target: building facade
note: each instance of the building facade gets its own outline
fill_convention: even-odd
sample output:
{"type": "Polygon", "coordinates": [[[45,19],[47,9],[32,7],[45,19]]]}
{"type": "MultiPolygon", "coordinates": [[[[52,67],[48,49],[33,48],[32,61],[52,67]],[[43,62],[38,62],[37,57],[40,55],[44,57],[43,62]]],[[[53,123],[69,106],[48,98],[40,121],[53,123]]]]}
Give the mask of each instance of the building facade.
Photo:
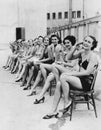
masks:
{"type": "Polygon", "coordinates": [[[79,21],[83,19],[83,14],[84,16],[83,11],[83,0],[57,0],[59,1],[55,0],[51,0],[47,6],[47,28],[58,27],[63,25],[67,25],[69,22],[70,15],[70,11],[72,11],[72,22],[74,22],[79,21]]]}
{"type": "Polygon", "coordinates": [[[0,44],[5,44],[5,45],[11,41],[12,41],[16,40],[16,28],[17,28],[22,31],[21,34],[23,33],[23,37],[27,40],[29,39],[33,39],[39,35],[46,35],[46,17],[47,1],[45,0],[4,0],[0,0],[0,18],[1,16],[0,23],[0,36],[1,36],[0,40],[0,44]]]}
{"type": "Polygon", "coordinates": [[[55,33],[59,35],[62,39],[66,36],[71,34],[76,36],[78,42],[81,42],[83,40],[84,36],[88,35],[92,35],[96,37],[97,38],[99,42],[99,46],[100,46],[101,40],[100,33],[101,35],[101,26],[100,22],[101,22],[100,10],[99,5],[101,3],[97,2],[98,0],[64,0],[60,0],[57,2],[52,0],[52,4],[51,2],[50,4],[47,11],[47,34],[55,33]]]}
{"type": "Polygon", "coordinates": [[[57,0],[59,1],[55,0],[48,0],[47,11],[47,28],[51,28],[58,27],[60,26],[69,24],[71,22],[73,23],[87,18],[93,17],[99,13],[101,7],[99,5],[99,0],[57,0]],[[71,18],[71,21],[68,21],[70,20],[71,18]]]}

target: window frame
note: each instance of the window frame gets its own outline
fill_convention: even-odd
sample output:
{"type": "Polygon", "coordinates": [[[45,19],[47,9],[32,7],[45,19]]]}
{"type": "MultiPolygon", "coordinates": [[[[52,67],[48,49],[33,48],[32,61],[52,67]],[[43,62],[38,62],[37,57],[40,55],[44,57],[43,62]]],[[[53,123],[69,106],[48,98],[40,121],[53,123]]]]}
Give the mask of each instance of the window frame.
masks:
{"type": "Polygon", "coordinates": [[[76,11],[72,11],[72,18],[75,19],[76,19],[76,11]]]}
{"type": "Polygon", "coordinates": [[[62,19],[62,12],[58,12],[58,19],[62,19]]]}
{"type": "Polygon", "coordinates": [[[50,20],[50,13],[47,13],[47,20],[50,20]]]}
{"type": "Polygon", "coordinates": [[[68,11],[65,11],[64,14],[64,19],[68,19],[68,11]]]}
{"type": "Polygon", "coordinates": [[[77,18],[81,18],[81,11],[79,9],[77,12],[77,18]]]}
{"type": "Polygon", "coordinates": [[[53,20],[56,19],[56,13],[54,11],[52,14],[52,18],[53,20]]]}

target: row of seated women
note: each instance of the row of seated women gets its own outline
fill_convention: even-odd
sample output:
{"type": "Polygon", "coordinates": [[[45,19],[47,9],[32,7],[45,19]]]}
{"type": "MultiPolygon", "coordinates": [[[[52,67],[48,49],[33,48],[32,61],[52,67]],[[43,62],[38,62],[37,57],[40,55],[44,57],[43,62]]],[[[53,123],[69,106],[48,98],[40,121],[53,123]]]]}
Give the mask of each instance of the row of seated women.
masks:
{"type": "Polygon", "coordinates": [[[69,110],[69,109],[71,105],[71,99],[69,95],[69,90],[72,89],[78,89],[86,91],[89,91],[90,89],[91,84],[94,77],[94,73],[95,67],[98,63],[97,56],[94,52],[94,48],[96,48],[97,44],[96,38],[90,35],[89,35],[85,37],[82,43],[76,43],[76,39],[74,36],[70,35],[65,37],[62,43],[61,39],[55,34],[50,37],[47,36],[45,37],[40,36],[31,42],[32,43],[29,47],[29,44],[24,42],[24,44],[20,47],[19,48],[21,49],[14,49],[17,50],[16,54],[14,50],[12,55],[7,58],[13,63],[9,64],[8,59],[5,68],[9,67],[8,68],[12,71],[10,72],[16,72],[17,70],[16,78],[16,82],[21,81],[21,83],[20,87],[25,87],[22,89],[26,90],[31,89],[31,93],[27,96],[37,95],[37,87],[41,79],[43,86],[41,90],[41,91],[38,95],[38,99],[35,99],[34,104],[36,104],[43,103],[45,99],[45,94],[49,88],[51,84],[51,81],[55,80],[56,84],[52,108],[49,113],[45,116],[44,115],[43,119],[49,119],[53,117],[57,117],[59,113],[57,109],[60,101],[61,97],[64,97],[64,106],[62,111],[61,112],[63,113],[69,110]]]}

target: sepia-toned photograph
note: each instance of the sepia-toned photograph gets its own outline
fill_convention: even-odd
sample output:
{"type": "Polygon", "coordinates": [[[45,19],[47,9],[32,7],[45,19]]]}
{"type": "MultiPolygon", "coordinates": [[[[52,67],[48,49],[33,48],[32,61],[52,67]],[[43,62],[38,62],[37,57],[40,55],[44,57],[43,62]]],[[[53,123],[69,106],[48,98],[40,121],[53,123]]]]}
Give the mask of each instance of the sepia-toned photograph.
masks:
{"type": "Polygon", "coordinates": [[[0,130],[101,130],[101,124],[100,126],[101,118],[101,68],[101,0],[0,0],[0,130]]]}

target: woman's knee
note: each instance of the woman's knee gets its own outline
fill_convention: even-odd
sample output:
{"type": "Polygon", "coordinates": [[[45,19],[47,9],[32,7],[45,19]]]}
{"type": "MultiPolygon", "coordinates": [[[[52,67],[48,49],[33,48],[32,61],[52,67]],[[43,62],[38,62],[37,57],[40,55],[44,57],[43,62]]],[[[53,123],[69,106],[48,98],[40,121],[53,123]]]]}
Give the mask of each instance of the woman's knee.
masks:
{"type": "Polygon", "coordinates": [[[65,75],[63,74],[61,74],[60,79],[61,82],[64,81],[65,77],[65,75]]]}
{"type": "Polygon", "coordinates": [[[61,82],[59,81],[57,81],[57,88],[60,89],[61,87],[61,82]]]}
{"type": "Polygon", "coordinates": [[[39,70],[38,73],[38,75],[41,75],[41,70],[39,70]]]}
{"type": "Polygon", "coordinates": [[[51,72],[47,78],[47,82],[51,82],[54,78],[54,74],[52,73],[51,72]]]}
{"type": "Polygon", "coordinates": [[[43,68],[45,66],[42,64],[40,64],[40,68],[43,68]]]}
{"type": "Polygon", "coordinates": [[[45,70],[44,65],[40,65],[40,69],[43,75],[43,72],[45,75],[46,71],[46,68],[45,70]]]}
{"type": "Polygon", "coordinates": [[[23,65],[25,66],[23,67],[28,68],[28,64],[27,63],[23,65]]]}
{"type": "Polygon", "coordinates": [[[34,66],[32,66],[31,68],[32,72],[34,70],[34,66]]]}

